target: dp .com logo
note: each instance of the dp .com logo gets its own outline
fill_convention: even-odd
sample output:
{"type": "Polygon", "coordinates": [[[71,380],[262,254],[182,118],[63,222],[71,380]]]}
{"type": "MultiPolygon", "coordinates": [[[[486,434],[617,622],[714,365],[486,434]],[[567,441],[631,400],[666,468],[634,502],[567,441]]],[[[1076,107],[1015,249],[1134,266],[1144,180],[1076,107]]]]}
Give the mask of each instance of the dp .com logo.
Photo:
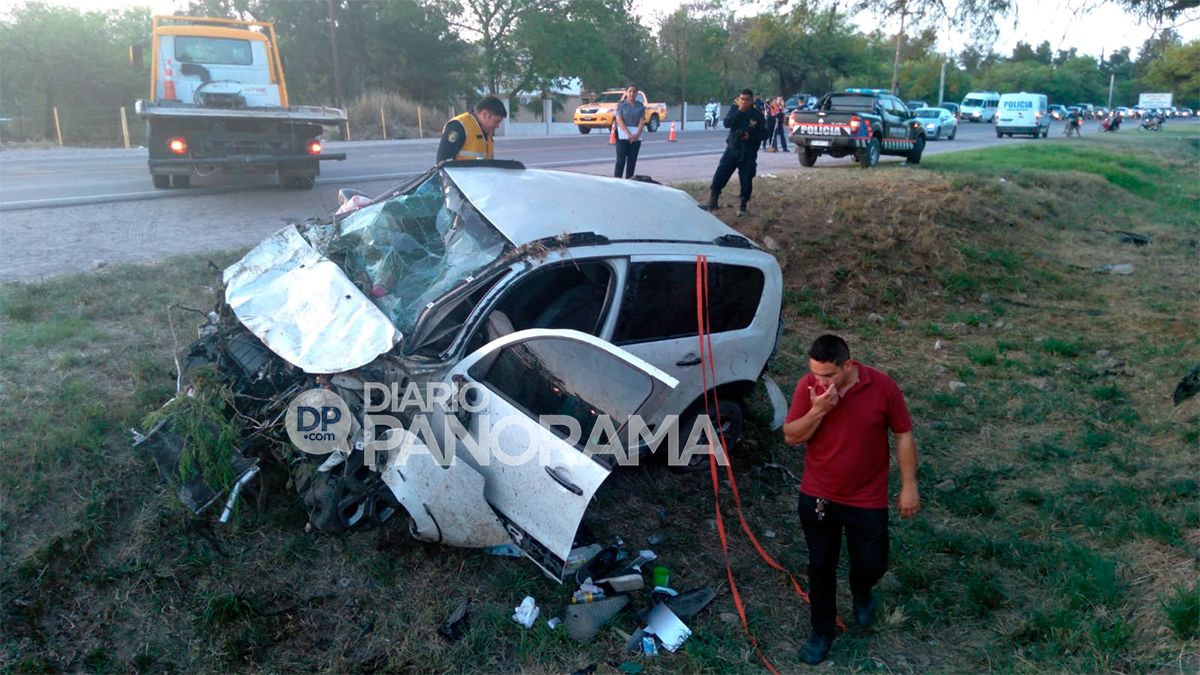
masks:
{"type": "Polygon", "coordinates": [[[304,452],[321,455],[349,448],[349,437],[352,427],[351,413],[348,406],[341,397],[329,390],[315,388],[303,392],[291,401],[285,416],[286,429],[291,442],[304,452]]]}

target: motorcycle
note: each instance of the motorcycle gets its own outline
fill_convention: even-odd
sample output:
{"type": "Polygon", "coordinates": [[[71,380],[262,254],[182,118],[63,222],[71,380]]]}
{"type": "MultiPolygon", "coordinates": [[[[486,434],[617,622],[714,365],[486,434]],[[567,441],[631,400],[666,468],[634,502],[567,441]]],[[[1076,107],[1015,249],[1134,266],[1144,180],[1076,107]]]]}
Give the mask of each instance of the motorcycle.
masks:
{"type": "Polygon", "coordinates": [[[1159,117],[1149,117],[1142,122],[1139,128],[1144,130],[1153,131],[1160,131],[1162,127],[1162,123],[1159,117]]]}
{"type": "Polygon", "coordinates": [[[718,128],[719,107],[715,104],[711,104],[706,108],[705,119],[705,129],[718,128]]]}
{"type": "Polygon", "coordinates": [[[1082,119],[1078,117],[1068,118],[1064,130],[1064,134],[1068,137],[1072,136],[1081,137],[1082,119]]]}
{"type": "Polygon", "coordinates": [[[1119,130],[1121,123],[1121,117],[1109,117],[1102,121],[1100,127],[1102,132],[1115,132],[1119,130]]]}

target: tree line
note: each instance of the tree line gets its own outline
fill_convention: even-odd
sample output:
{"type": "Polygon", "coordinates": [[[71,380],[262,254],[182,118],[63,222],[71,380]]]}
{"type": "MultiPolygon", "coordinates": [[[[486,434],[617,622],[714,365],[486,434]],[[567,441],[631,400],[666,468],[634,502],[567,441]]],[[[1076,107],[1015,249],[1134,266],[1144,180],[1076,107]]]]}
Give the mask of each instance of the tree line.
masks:
{"type": "MultiPolygon", "coordinates": [[[[846,86],[889,87],[893,81],[901,97],[936,102],[945,64],[945,100],[957,101],[970,90],[1038,91],[1061,103],[1107,103],[1109,79],[1115,76],[1114,105],[1133,103],[1141,91],[1172,91],[1182,105],[1200,105],[1200,40],[1185,44],[1175,32],[1164,29],[1134,52],[1126,47],[1100,56],[1019,43],[1011,54],[998,54],[983,46],[1010,0],[963,0],[954,17],[937,16],[938,0],[869,0],[878,17],[899,16],[904,28],[900,34],[860,30],[839,4],[814,0],[782,0],[756,15],[735,14],[728,3],[710,0],[688,3],[650,26],[638,19],[631,0],[192,0],[186,14],[274,21],[285,60],[291,101],[307,104],[346,105],[371,93],[388,92],[438,111],[486,93],[547,95],[578,77],[587,92],[636,82],[655,100],[673,102],[725,101],[744,86],[770,94],[821,93],[846,86]],[[958,23],[973,41],[952,55],[937,52],[933,21],[940,17],[958,23]]],[[[86,11],[34,1],[9,8],[0,20],[0,118],[10,119],[2,135],[53,138],[53,109],[70,125],[81,128],[102,111],[108,125],[117,124],[114,110],[148,94],[148,65],[133,67],[127,58],[129,45],[149,38],[150,9],[86,11]]],[[[1131,15],[1177,18],[1191,9],[1162,0],[1121,0],[1131,15]]]]}

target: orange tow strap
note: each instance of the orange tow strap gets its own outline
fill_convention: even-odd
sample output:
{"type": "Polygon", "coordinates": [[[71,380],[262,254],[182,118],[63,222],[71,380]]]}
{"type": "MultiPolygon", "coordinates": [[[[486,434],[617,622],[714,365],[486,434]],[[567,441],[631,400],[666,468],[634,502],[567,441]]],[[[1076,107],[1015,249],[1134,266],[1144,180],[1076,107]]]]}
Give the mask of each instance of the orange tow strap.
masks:
{"type": "MultiPolygon", "coordinates": [[[[712,391],[712,404],[710,408],[708,379],[710,372],[715,385],[716,375],[708,312],[708,266],[707,256],[697,256],[696,275],[696,299],[699,342],[705,410],[716,410],[716,428],[725,460],[726,475],[734,500],[735,508],[741,528],[767,565],[787,576],[795,593],[806,603],[810,603],[810,598],[792,574],[765,551],[745,519],[720,416],[718,395],[714,387],[712,391]]],[[[725,560],[727,576],[736,610],[753,648],[766,668],[775,675],[779,673],[763,652],[749,626],[744,606],[733,575],[729,551],[728,540],[720,507],[719,482],[715,453],[709,453],[710,477],[712,481],[717,528],[725,560]]],[[[837,627],[845,632],[846,628],[839,615],[837,619],[837,627]]]]}

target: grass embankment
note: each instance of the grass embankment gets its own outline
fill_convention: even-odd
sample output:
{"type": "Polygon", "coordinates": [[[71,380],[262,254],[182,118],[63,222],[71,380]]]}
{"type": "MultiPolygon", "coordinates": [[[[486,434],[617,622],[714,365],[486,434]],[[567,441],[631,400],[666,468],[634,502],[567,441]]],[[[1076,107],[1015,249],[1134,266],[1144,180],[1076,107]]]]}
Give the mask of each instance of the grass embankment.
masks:
{"type": "MultiPolygon", "coordinates": [[[[921,451],[922,513],[911,521],[893,520],[892,570],[882,583],[884,604],[877,629],[840,638],[831,657],[837,668],[853,670],[1197,670],[1197,648],[1200,399],[1171,406],[1174,383],[1199,359],[1197,258],[1200,142],[1169,132],[1049,142],[927,158],[921,168],[820,169],[758,181],[753,216],[736,225],[774,248],[786,275],[785,338],[772,370],[786,389],[804,372],[806,346],[821,331],[846,335],[858,357],[893,374],[907,393],[921,451]],[[1095,274],[1097,265],[1129,262],[1136,268],[1130,276],[1095,274]],[[1116,230],[1137,231],[1154,240],[1142,248],[1122,243],[1116,230]]],[[[596,662],[605,673],[627,659],[612,629],[583,646],[543,625],[526,632],[506,618],[526,593],[537,597],[544,617],[559,616],[570,591],[547,583],[526,563],[409,542],[400,527],[338,538],[305,533],[303,510],[291,494],[273,494],[264,512],[247,507],[239,523],[226,530],[191,523],[157,480],[151,461],[129,451],[127,430],[175,391],[167,304],[206,308],[215,275],[198,259],[0,288],[0,393],[7,412],[3,422],[3,665],[13,670],[264,670],[571,671],[596,662]],[[460,597],[473,597],[470,632],[458,643],[442,642],[435,629],[460,597]]],[[[689,623],[696,633],[679,654],[645,664],[657,671],[758,670],[728,598],[707,478],[651,470],[614,474],[588,515],[593,530],[641,549],[652,532],[666,537],[655,547],[679,588],[713,584],[721,593],[713,607],[689,623]]],[[[748,518],[781,563],[802,573],[806,556],[795,509],[795,485],[770,463],[800,471],[802,455],[766,430],[761,403],[736,459],[748,518]]],[[[759,640],[782,670],[797,671],[808,615],[781,579],[735,536],[734,568],[759,640]]],[[[176,314],[180,342],[189,341],[194,320],[176,314]]],[[[613,625],[629,633],[635,622],[625,616],[613,625]]]]}

